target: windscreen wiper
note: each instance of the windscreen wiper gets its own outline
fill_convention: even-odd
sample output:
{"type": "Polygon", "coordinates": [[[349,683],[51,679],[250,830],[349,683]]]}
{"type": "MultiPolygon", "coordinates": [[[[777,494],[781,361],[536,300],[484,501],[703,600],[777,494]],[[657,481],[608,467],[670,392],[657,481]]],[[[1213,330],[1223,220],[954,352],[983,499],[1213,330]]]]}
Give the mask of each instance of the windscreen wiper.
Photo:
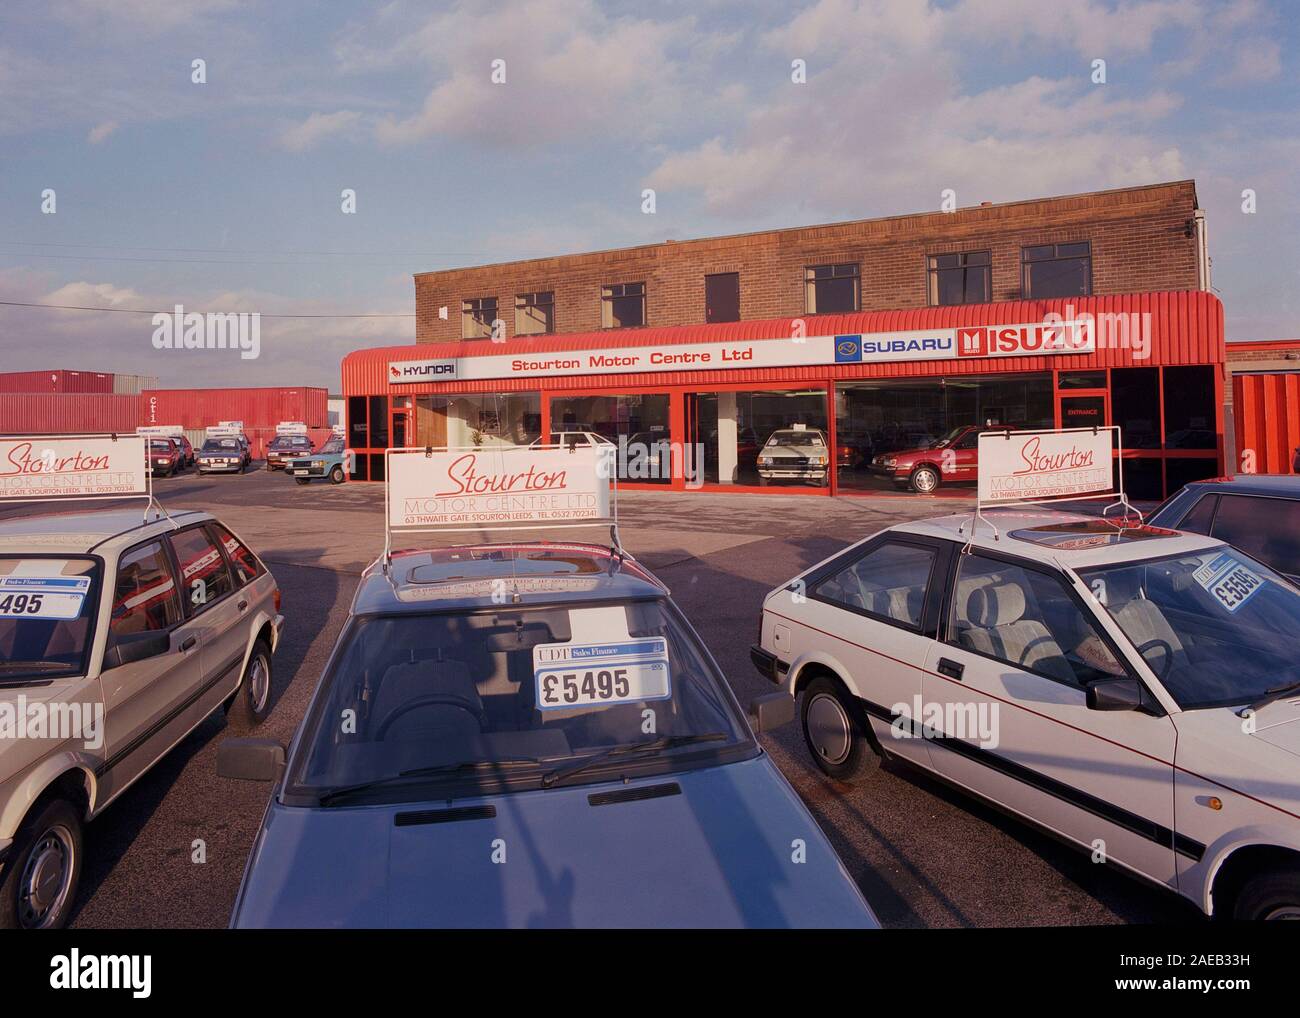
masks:
{"type": "Polygon", "coordinates": [[[1259,698],[1241,711],[1238,716],[1244,716],[1246,712],[1254,713],[1265,706],[1292,693],[1300,693],[1300,680],[1266,690],[1259,698]]]}
{"type": "Polygon", "coordinates": [[[642,743],[629,744],[611,748],[583,758],[550,771],[543,775],[541,782],[543,788],[550,788],[558,781],[597,765],[610,758],[652,752],[695,743],[727,740],[729,736],[721,731],[712,733],[668,736],[642,743]]]}
{"type": "Polygon", "coordinates": [[[410,769],[380,778],[332,789],[318,796],[318,804],[323,806],[348,795],[386,786],[405,783],[407,779],[415,777],[462,773],[475,770],[536,766],[543,762],[539,758],[527,757],[512,757],[493,760],[470,761],[410,769]]]}

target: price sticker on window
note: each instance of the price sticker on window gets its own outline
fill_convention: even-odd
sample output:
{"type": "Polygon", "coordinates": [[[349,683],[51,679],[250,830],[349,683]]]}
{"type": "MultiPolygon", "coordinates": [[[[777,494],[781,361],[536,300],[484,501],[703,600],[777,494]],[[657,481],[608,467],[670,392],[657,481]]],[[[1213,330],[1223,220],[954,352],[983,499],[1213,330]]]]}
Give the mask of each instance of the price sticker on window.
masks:
{"type": "Polygon", "coordinates": [[[1234,613],[1254,596],[1264,585],[1265,579],[1230,554],[1221,553],[1195,571],[1194,576],[1197,582],[1230,612],[1234,613]]]}
{"type": "Polygon", "coordinates": [[[672,696],[666,641],[661,638],[646,639],[596,644],[559,643],[538,645],[534,649],[534,662],[537,708],[543,711],[661,700],[672,696]]]}
{"type": "Polygon", "coordinates": [[[45,577],[9,576],[0,578],[0,618],[29,618],[67,620],[79,617],[84,599],[89,589],[91,578],[86,576],[70,577],[45,577]]]}

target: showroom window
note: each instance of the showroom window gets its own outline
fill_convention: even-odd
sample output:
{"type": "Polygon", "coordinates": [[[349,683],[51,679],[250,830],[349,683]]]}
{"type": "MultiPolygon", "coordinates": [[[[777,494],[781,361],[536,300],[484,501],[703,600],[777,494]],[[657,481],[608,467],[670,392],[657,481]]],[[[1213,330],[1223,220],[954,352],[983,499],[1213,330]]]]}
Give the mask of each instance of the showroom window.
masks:
{"type": "Polygon", "coordinates": [[[606,285],[602,289],[602,328],[640,327],[646,324],[646,287],[644,282],[606,285]]]}
{"type": "Polygon", "coordinates": [[[348,445],[353,448],[365,448],[369,446],[368,435],[367,410],[367,399],[363,396],[350,396],[348,400],[348,445]]]}
{"type": "Polygon", "coordinates": [[[844,264],[809,266],[805,271],[806,297],[806,313],[813,314],[844,313],[855,312],[860,309],[860,272],[858,264],[844,264]]]}
{"type": "Polygon", "coordinates": [[[1027,299],[1083,296],[1091,294],[1091,251],[1089,242],[1029,246],[1022,249],[1022,298],[1027,299]]]}
{"type": "Polygon", "coordinates": [[[830,454],[825,388],[789,390],[699,392],[686,394],[687,465],[691,478],[702,478],[703,483],[787,486],[824,486],[828,475],[830,454]],[[759,465],[763,458],[777,461],[769,467],[759,465]]]}
{"type": "Polygon", "coordinates": [[[495,296],[462,300],[462,338],[467,340],[480,339],[492,339],[493,324],[498,318],[498,302],[495,296]]]}
{"type": "Polygon", "coordinates": [[[517,294],[515,301],[515,334],[519,336],[548,334],[554,332],[554,291],[538,291],[533,293],[517,294]]]}
{"type": "Polygon", "coordinates": [[[541,436],[540,392],[508,392],[414,397],[412,429],[414,444],[439,448],[490,448],[498,446],[528,445],[541,436]]]}
{"type": "Polygon", "coordinates": [[[928,275],[929,303],[933,306],[943,306],[976,303],[986,303],[991,301],[991,257],[988,251],[931,255],[928,259],[928,275]]]}
{"type": "Polygon", "coordinates": [[[1212,450],[1217,448],[1216,413],[1214,394],[1214,368],[1208,365],[1164,367],[1164,384],[1166,395],[1164,407],[1164,448],[1169,449],[1191,449],[1212,450]]]}
{"type": "Polygon", "coordinates": [[[1122,446],[1125,450],[1146,449],[1159,449],[1161,444],[1159,413],[1159,370],[1155,368],[1117,368],[1111,370],[1111,421],[1120,428],[1122,446]]]}
{"type": "Polygon", "coordinates": [[[671,482],[673,471],[669,414],[670,398],[667,393],[552,397],[551,402],[551,430],[553,434],[588,432],[618,447],[618,475],[620,480],[636,483],[667,484],[671,482]]]}

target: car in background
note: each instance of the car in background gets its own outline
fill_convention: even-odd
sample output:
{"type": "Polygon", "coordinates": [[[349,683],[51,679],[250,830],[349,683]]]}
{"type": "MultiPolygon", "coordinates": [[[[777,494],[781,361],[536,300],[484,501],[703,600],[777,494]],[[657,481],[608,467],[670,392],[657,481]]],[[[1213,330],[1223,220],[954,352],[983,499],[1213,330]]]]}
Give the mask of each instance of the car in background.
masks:
{"type": "Polygon", "coordinates": [[[309,483],[314,479],[327,479],[334,484],[342,484],[346,478],[347,466],[346,444],[342,437],[335,435],[326,439],[319,448],[309,456],[288,460],[285,465],[286,474],[294,477],[297,484],[304,485],[309,483]]]}
{"type": "Polygon", "coordinates": [[[246,439],[241,436],[220,436],[206,439],[196,458],[199,474],[214,472],[232,472],[243,473],[252,463],[250,448],[246,439]]]}
{"type": "Polygon", "coordinates": [[[890,478],[899,487],[923,494],[933,493],[944,482],[976,481],[978,468],[978,439],[981,432],[987,430],[1006,430],[1005,428],[989,429],[976,426],[959,426],[951,429],[948,433],[923,447],[879,454],[871,460],[870,470],[874,474],[890,478]]]}
{"type": "Polygon", "coordinates": [[[284,469],[290,460],[299,458],[313,450],[309,436],[302,434],[278,435],[269,442],[266,448],[266,470],[284,469]]]}
{"type": "Polygon", "coordinates": [[[150,471],[157,476],[173,476],[185,467],[185,458],[183,450],[176,438],[155,436],[148,439],[150,471]]]}
{"type": "Polygon", "coordinates": [[[1192,902],[1207,914],[1239,919],[1299,918],[1300,906],[1300,661],[1294,639],[1300,628],[1300,590],[1270,567],[1214,538],[1146,525],[1137,520],[1018,508],[986,510],[978,526],[972,513],[897,524],[827,559],[765,596],[754,662],[763,676],[799,697],[805,742],[819,769],[837,780],[853,781],[884,756],[912,764],[1192,902]]]}
{"type": "Polygon", "coordinates": [[[540,437],[529,444],[531,448],[546,445],[560,446],[566,448],[607,447],[616,448],[616,444],[604,436],[596,432],[588,430],[561,430],[552,432],[544,439],[540,437]]]}
{"type": "MultiPolygon", "coordinates": [[[[661,582],[626,554],[587,544],[523,543],[397,552],[365,570],[329,663],[289,750],[268,740],[228,739],[218,750],[219,775],[275,782],[234,906],[231,927],[623,927],[877,927],[877,921],[816,822],[755,737],[724,676],[661,582]]],[[[750,704],[758,731],[793,719],[793,700],[776,692],[750,704]]]]}
{"type": "Polygon", "coordinates": [[[272,661],[282,627],[278,584],[262,562],[233,532],[207,512],[142,513],[135,509],[20,517],[0,522],[0,708],[11,718],[16,710],[44,717],[41,732],[0,738],[0,928],[59,928],[72,912],[83,862],[83,828],[214,712],[224,707],[236,725],[247,730],[270,710],[272,661]]]}
{"type": "Polygon", "coordinates": [[[1148,516],[1150,524],[1212,536],[1228,543],[1300,583],[1300,475],[1239,474],[1188,483],[1148,516]]]}
{"type": "Polygon", "coordinates": [[[796,425],[789,428],[778,429],[771,433],[757,456],[757,467],[761,486],[780,481],[791,481],[827,487],[830,477],[830,451],[825,432],[820,429],[796,425]]]}
{"type": "Polygon", "coordinates": [[[195,462],[195,451],[189,439],[183,434],[177,434],[168,436],[179,445],[182,457],[182,469],[194,466],[195,462]]]}

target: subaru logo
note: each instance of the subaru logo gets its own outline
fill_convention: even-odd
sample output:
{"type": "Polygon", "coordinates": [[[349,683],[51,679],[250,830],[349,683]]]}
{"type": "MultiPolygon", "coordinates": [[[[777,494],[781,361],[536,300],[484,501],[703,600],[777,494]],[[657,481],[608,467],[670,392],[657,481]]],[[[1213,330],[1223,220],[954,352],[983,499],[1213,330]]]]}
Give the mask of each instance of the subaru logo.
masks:
{"type": "Polygon", "coordinates": [[[851,362],[857,362],[861,360],[862,350],[862,340],[860,334],[851,336],[835,336],[835,359],[836,363],[851,362]]]}

